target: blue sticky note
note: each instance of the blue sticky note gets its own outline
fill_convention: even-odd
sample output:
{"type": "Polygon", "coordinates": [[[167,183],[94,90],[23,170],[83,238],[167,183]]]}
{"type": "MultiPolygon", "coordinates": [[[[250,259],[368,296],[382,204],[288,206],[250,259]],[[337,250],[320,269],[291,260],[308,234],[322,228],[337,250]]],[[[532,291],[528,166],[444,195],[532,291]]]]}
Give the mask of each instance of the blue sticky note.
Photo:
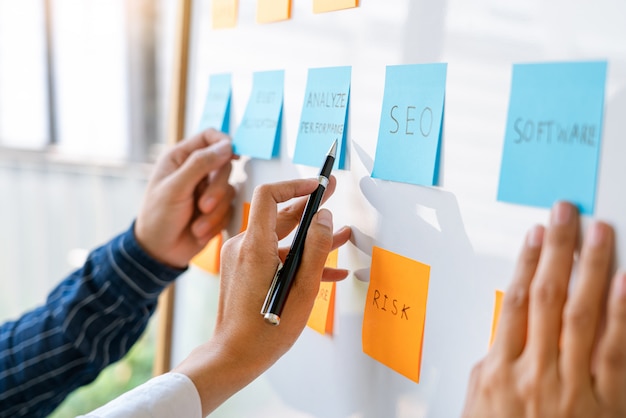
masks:
{"type": "Polygon", "coordinates": [[[338,139],[338,148],[334,168],[345,169],[345,153],[351,77],[351,66],[335,67],[309,69],[304,100],[296,142],[294,162],[310,166],[321,167],[327,153],[335,140],[338,139]]]}
{"type": "Polygon", "coordinates": [[[416,64],[408,65],[388,66],[386,70],[385,87],[379,129],[377,146],[372,176],[376,178],[413,184],[431,186],[438,183],[441,135],[444,107],[447,64],[416,64]]]}
{"type": "Polygon", "coordinates": [[[241,122],[238,128],[233,141],[234,152],[239,155],[245,155],[257,158],[268,159],[278,156],[279,150],[282,118],[284,77],[284,71],[254,72],[252,90],[241,122]]]}
{"type": "Polygon", "coordinates": [[[231,74],[216,74],[210,76],[209,83],[209,88],[207,93],[199,127],[199,131],[209,128],[213,128],[229,134],[230,120],[231,92],[231,74]]]}
{"type": "Polygon", "coordinates": [[[498,193],[498,200],[507,202],[549,208],[556,200],[566,200],[578,205],[581,213],[593,215],[603,119],[604,97],[607,62],[564,62],[563,63],[523,64],[513,66],[512,82],[498,193]]]}

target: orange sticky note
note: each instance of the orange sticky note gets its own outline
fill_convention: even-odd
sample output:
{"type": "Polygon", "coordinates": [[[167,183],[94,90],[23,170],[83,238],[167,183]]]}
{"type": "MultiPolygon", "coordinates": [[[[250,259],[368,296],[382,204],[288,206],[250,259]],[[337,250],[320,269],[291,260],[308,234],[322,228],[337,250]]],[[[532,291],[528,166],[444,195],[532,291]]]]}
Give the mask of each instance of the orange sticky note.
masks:
{"type": "Polygon", "coordinates": [[[196,266],[212,274],[218,274],[220,270],[220,254],[223,241],[223,235],[220,233],[211,239],[207,244],[204,249],[200,252],[191,260],[191,264],[196,266]]]}
{"type": "Polygon", "coordinates": [[[243,203],[242,218],[242,223],[241,227],[240,232],[242,232],[246,230],[248,225],[248,221],[251,203],[245,202],[243,203]]]}
{"type": "Polygon", "coordinates": [[[238,11],[238,0],[212,0],[212,27],[215,29],[231,28],[236,26],[238,11]]]}
{"type": "Polygon", "coordinates": [[[360,1],[356,0],[313,0],[313,13],[321,13],[339,10],[358,7],[360,1]]]}
{"type": "MultiPolygon", "coordinates": [[[[332,335],[333,331],[334,321],[335,294],[336,286],[336,282],[321,282],[319,291],[309,318],[307,324],[311,328],[323,335],[325,334],[332,335]]],[[[328,256],[325,266],[335,268],[337,267],[338,255],[338,250],[334,249],[328,256]]]]}
{"type": "Polygon", "coordinates": [[[496,289],[495,294],[494,313],[493,315],[491,335],[489,345],[490,346],[492,345],[494,340],[499,319],[504,292],[496,289]]]}
{"type": "Polygon", "coordinates": [[[291,19],[291,0],[258,0],[257,5],[257,18],[256,16],[257,23],[268,23],[291,19]]]}
{"type": "Polygon", "coordinates": [[[423,340],[430,270],[430,266],[374,246],[372,254],[369,285],[364,314],[362,334],[363,352],[419,384],[423,340]]]}

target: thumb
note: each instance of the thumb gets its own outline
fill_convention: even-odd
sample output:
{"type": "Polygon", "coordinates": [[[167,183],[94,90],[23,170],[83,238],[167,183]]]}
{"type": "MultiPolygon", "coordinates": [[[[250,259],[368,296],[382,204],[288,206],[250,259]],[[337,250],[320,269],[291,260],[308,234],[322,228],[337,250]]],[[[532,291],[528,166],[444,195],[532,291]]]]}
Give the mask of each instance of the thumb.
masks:
{"type": "Polygon", "coordinates": [[[301,291],[312,298],[316,296],[326,260],[332,247],[333,235],[333,224],[331,212],[326,209],[321,209],[313,218],[307,234],[302,260],[299,270],[298,279],[294,285],[301,287],[301,291]]]}
{"type": "Polygon", "coordinates": [[[218,169],[231,160],[233,154],[231,141],[227,139],[223,139],[207,147],[197,149],[190,153],[178,170],[174,171],[169,181],[172,188],[183,194],[191,194],[200,181],[213,171],[218,169]]]}

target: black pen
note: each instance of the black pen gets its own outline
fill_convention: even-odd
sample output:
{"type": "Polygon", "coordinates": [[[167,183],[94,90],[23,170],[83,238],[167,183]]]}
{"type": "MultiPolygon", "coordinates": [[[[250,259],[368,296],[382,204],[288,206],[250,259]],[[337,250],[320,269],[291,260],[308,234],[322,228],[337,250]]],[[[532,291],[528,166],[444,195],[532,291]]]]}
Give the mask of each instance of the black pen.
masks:
{"type": "Polygon", "coordinates": [[[305,209],[289,252],[284,263],[279,264],[263,305],[261,312],[267,322],[273,325],[278,325],[280,321],[280,317],[290,289],[300,264],[306,237],[313,216],[317,212],[327,186],[335,159],[338,141],[335,140],[328,153],[318,178],[319,184],[317,188],[309,197],[305,209]]]}

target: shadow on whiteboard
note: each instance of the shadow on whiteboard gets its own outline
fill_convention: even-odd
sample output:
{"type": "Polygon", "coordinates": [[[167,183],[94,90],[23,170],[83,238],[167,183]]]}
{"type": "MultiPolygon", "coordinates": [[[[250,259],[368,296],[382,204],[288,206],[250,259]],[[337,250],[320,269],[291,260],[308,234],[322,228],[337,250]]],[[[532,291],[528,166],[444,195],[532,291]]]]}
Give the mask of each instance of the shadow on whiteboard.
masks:
{"type": "MultiPolygon", "coordinates": [[[[384,181],[365,177],[360,180],[361,192],[380,215],[375,238],[366,235],[357,227],[353,244],[370,257],[373,244],[432,266],[423,343],[420,384],[413,382],[363,353],[361,339],[363,314],[340,314],[335,317],[337,333],[331,339],[307,329],[295,345],[266,375],[273,389],[290,408],[317,417],[348,417],[371,418],[384,416],[409,417],[432,416],[459,416],[470,370],[474,363],[486,353],[489,341],[495,290],[503,277],[510,277],[512,269],[511,263],[494,256],[476,254],[466,233],[457,199],[452,193],[444,190],[384,181]]],[[[360,160],[371,173],[371,160],[356,143],[354,147],[360,160]]]]}

